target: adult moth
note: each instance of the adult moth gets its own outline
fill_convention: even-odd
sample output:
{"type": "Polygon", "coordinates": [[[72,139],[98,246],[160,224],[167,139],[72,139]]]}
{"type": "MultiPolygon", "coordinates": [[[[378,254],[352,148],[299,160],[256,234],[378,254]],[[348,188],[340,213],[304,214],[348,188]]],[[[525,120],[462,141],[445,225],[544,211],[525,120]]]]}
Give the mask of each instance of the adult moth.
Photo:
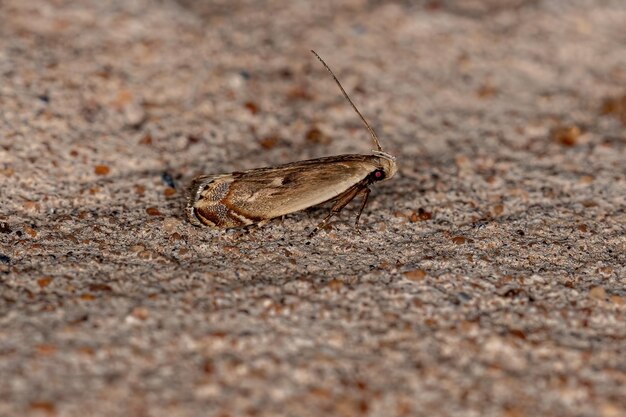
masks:
{"type": "Polygon", "coordinates": [[[331,69],[315,51],[311,51],[329,72],[345,97],[365,125],[377,149],[368,155],[354,154],[339,155],[295,162],[277,166],[223,174],[198,176],[192,182],[186,211],[189,221],[195,225],[222,229],[239,227],[256,224],[262,226],[272,219],[330,201],[334,202],[329,213],[308,236],[313,236],[322,228],[350,202],[359,195],[362,199],[359,211],[356,217],[355,226],[357,230],[360,217],[368,199],[371,184],[388,180],[397,172],[395,157],[383,151],[377,135],[354,104],[331,69]]]}

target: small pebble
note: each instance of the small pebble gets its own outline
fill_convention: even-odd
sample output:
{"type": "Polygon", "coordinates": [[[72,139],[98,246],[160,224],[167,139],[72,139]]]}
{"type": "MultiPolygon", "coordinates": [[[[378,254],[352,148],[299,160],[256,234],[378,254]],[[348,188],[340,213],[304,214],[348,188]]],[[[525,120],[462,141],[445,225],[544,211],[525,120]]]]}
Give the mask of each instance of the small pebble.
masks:
{"type": "Polygon", "coordinates": [[[404,272],[404,274],[405,278],[412,281],[417,282],[423,281],[426,275],[425,271],[421,269],[415,269],[417,270],[413,270],[404,272]]]}
{"type": "Polygon", "coordinates": [[[37,236],[37,233],[33,228],[26,226],[23,229],[23,231],[29,235],[34,238],[35,237],[37,236]]]}
{"type": "Polygon", "coordinates": [[[37,280],[37,283],[40,288],[44,288],[48,286],[52,281],[52,278],[50,277],[44,277],[37,280]]]}
{"type": "Polygon", "coordinates": [[[606,298],[606,292],[604,288],[599,286],[590,289],[589,293],[589,297],[592,299],[597,300],[605,300],[606,298]]]}
{"type": "Polygon", "coordinates": [[[94,173],[97,175],[102,176],[108,175],[110,171],[110,169],[108,166],[104,165],[96,165],[94,169],[94,173]]]}

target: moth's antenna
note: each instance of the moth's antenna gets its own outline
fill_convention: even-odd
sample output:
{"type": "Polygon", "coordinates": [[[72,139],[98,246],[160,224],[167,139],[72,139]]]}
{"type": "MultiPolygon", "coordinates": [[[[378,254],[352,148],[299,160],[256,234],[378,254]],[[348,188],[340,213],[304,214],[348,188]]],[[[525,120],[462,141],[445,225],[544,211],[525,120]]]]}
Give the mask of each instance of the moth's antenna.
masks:
{"type": "Polygon", "coordinates": [[[364,123],[370,133],[378,151],[382,152],[382,148],[379,142],[379,140],[376,134],[352,101],[344,89],[335,75],[323,59],[313,50],[311,51],[318,59],[324,66],[329,72],[339,87],[345,97],[359,116],[364,123]]]}

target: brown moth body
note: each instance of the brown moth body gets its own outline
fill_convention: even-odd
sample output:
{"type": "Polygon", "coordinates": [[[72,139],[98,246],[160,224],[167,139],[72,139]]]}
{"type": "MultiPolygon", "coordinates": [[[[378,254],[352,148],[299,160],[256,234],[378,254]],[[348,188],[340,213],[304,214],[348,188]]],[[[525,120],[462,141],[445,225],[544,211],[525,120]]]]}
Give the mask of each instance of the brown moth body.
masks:
{"type": "Polygon", "coordinates": [[[369,185],[389,179],[396,173],[397,169],[394,157],[382,151],[377,136],[354,105],[333,73],[320,57],[312,51],[329,71],[345,96],[366,125],[378,149],[369,155],[350,154],[327,157],[295,162],[283,165],[225,174],[199,176],[193,180],[190,189],[190,195],[187,207],[187,216],[191,223],[198,226],[203,225],[221,229],[239,227],[255,224],[263,225],[271,219],[295,212],[330,201],[334,201],[331,211],[313,231],[312,235],[322,228],[329,220],[358,195],[363,199],[356,220],[357,224],[370,192],[369,185]]]}

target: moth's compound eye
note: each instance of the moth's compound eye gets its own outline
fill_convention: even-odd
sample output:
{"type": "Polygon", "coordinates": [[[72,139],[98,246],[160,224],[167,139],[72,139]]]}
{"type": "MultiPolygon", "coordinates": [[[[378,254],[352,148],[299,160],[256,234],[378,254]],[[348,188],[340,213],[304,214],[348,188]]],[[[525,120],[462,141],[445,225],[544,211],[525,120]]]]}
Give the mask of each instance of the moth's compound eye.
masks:
{"type": "Polygon", "coordinates": [[[385,178],[385,174],[383,170],[381,169],[376,169],[372,174],[374,180],[377,181],[381,180],[385,178]]]}

